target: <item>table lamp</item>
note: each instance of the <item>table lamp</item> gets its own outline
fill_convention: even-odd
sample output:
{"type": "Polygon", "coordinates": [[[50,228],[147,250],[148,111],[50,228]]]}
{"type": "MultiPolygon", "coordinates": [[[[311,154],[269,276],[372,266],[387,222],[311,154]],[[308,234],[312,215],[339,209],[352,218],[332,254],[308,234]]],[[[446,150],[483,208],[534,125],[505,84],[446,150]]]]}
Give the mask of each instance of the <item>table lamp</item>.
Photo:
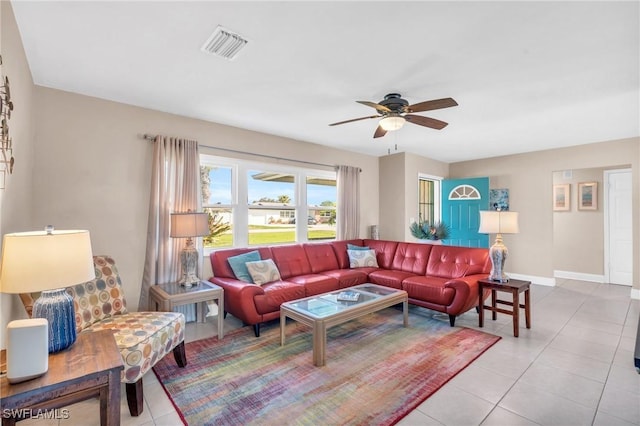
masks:
{"type": "Polygon", "coordinates": [[[3,240],[0,276],[0,292],[15,294],[41,292],[41,296],[34,302],[32,318],[45,318],[48,322],[48,349],[50,353],[58,352],[72,345],[76,339],[75,312],[72,297],[66,292],[65,288],[80,283],[92,280],[95,276],[89,230],[55,230],[49,225],[45,231],[26,232],[5,234],[3,240]]]}
{"type": "Polygon", "coordinates": [[[492,281],[501,282],[508,282],[508,278],[504,272],[504,266],[508,252],[507,248],[503,243],[502,234],[514,234],[519,232],[518,221],[518,212],[504,211],[496,210],[498,211],[480,211],[480,224],[478,232],[486,234],[496,234],[495,242],[491,247],[489,251],[490,257],[492,264],[492,268],[488,279],[492,281]]]}
{"type": "Polygon", "coordinates": [[[186,212],[188,213],[171,213],[171,229],[170,236],[174,238],[187,238],[185,246],[180,253],[180,257],[182,276],[179,282],[182,286],[189,287],[200,282],[196,274],[198,262],[198,252],[193,243],[192,238],[208,235],[210,232],[208,223],[209,215],[206,213],[186,212]]]}

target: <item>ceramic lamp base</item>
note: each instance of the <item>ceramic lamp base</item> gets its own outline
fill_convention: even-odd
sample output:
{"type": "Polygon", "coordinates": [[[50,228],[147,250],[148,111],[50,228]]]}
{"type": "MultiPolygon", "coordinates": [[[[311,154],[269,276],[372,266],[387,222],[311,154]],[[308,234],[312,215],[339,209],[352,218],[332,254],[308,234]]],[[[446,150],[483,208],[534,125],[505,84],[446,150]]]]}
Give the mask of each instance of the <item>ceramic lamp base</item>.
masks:
{"type": "Polygon", "coordinates": [[[75,312],[72,297],[67,293],[65,289],[56,289],[58,290],[43,291],[40,296],[35,302],[33,308],[33,318],[45,318],[48,322],[48,347],[49,353],[55,353],[70,347],[76,340],[76,335],[75,312]]]}
{"type": "Polygon", "coordinates": [[[508,253],[507,247],[503,244],[501,235],[497,234],[496,240],[489,250],[489,254],[492,264],[492,268],[488,279],[497,282],[508,282],[509,280],[508,276],[504,272],[504,266],[508,253]]]}
{"type": "Polygon", "coordinates": [[[200,280],[196,275],[197,271],[198,256],[199,256],[198,252],[192,245],[184,248],[180,253],[180,257],[182,273],[182,276],[179,282],[182,286],[189,287],[199,284],[200,280]]]}

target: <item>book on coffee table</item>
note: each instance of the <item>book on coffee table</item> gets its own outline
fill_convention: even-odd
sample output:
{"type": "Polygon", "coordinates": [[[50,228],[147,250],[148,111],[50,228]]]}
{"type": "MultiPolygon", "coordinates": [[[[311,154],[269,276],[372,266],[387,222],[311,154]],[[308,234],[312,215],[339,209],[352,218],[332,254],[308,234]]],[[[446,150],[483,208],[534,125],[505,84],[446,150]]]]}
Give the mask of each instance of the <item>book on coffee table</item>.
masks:
{"type": "Polygon", "coordinates": [[[360,295],[358,292],[352,291],[341,291],[337,296],[337,300],[340,301],[349,301],[353,302],[358,301],[360,295]]]}

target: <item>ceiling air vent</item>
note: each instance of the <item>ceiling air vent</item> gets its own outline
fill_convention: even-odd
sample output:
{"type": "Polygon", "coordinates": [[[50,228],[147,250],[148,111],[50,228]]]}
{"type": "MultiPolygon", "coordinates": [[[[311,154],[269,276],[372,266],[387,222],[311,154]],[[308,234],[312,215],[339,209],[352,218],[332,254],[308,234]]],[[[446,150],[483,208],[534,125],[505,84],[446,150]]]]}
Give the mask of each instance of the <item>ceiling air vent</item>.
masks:
{"type": "Polygon", "coordinates": [[[244,46],[249,42],[239,35],[220,26],[218,26],[201,48],[202,52],[213,54],[229,60],[233,60],[244,46]]]}

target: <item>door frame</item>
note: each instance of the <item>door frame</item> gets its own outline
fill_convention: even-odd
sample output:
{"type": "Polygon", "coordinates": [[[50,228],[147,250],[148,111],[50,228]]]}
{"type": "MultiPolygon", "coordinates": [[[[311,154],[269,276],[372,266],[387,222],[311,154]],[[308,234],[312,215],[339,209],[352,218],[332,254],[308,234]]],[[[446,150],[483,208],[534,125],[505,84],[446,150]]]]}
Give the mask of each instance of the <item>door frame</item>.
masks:
{"type": "MultiPolygon", "coordinates": [[[[610,222],[610,218],[609,187],[609,175],[616,173],[629,173],[633,180],[632,169],[630,168],[624,168],[620,169],[604,170],[604,204],[603,202],[604,210],[604,224],[603,222],[604,231],[604,282],[609,284],[611,271],[610,270],[610,236],[609,232],[610,222]]],[[[633,230],[633,218],[630,222],[633,230]]],[[[633,248],[632,250],[632,259],[633,257],[633,248]]],[[[623,286],[628,284],[619,284],[623,286]]],[[[632,282],[629,286],[632,286],[632,282]]]]}

